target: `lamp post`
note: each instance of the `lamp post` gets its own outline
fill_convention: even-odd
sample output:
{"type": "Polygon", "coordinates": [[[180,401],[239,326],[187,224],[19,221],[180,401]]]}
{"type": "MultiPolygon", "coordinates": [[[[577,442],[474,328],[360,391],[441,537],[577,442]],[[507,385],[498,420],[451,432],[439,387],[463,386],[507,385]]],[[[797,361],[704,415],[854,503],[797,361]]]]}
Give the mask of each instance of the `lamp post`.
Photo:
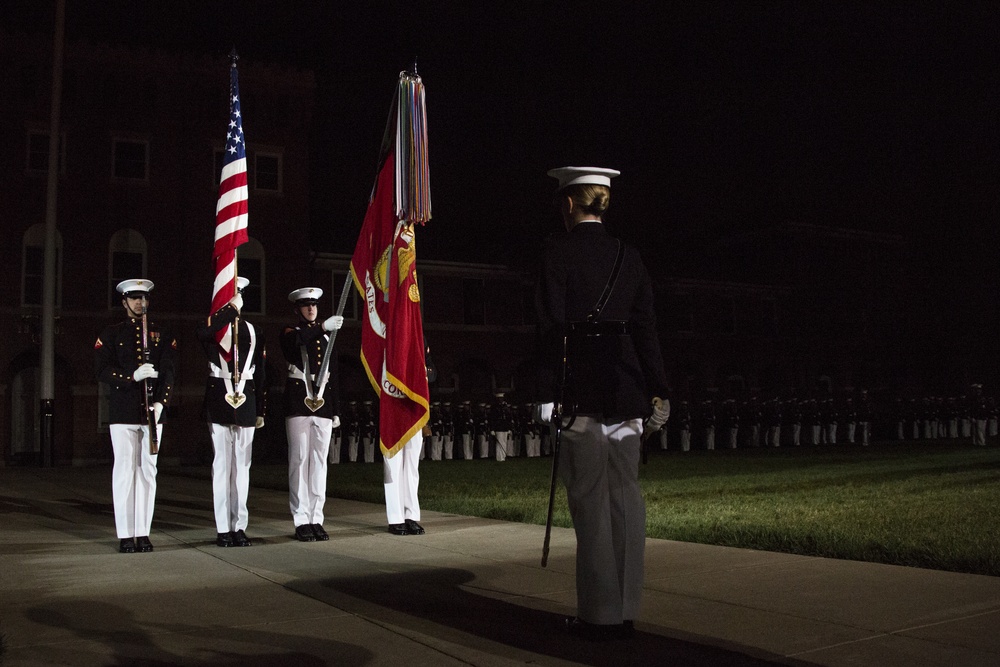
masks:
{"type": "Polygon", "coordinates": [[[62,86],[65,22],[65,0],[57,0],[54,36],[48,167],[42,308],[40,366],[41,376],[40,409],[41,465],[49,468],[53,463],[54,421],[54,349],[56,270],[56,206],[59,169],[61,92],[62,86]]]}

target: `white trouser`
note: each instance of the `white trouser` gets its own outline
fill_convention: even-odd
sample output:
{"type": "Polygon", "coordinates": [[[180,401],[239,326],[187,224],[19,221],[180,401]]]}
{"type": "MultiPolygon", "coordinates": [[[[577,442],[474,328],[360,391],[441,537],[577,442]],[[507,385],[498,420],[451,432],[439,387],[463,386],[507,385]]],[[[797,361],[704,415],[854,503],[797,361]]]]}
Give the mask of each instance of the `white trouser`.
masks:
{"type": "Polygon", "coordinates": [[[251,463],[254,428],[209,423],[215,453],[212,467],[214,506],[217,532],[222,533],[246,529],[248,522],[247,500],[249,488],[249,475],[251,463]]]}
{"type": "MultiPolygon", "coordinates": [[[[150,455],[148,432],[148,426],[136,424],[110,424],[110,431],[114,455],[114,463],[112,477],[113,495],[116,529],[119,538],[149,536],[153,513],[156,489],[157,456],[150,455]]],[[[162,430],[162,423],[157,426],[158,441],[162,430]]]]}
{"type": "Polygon", "coordinates": [[[540,457],[540,435],[532,433],[526,436],[526,453],[528,457],[540,457]]]}
{"type": "Polygon", "coordinates": [[[489,452],[489,437],[485,434],[477,434],[476,439],[478,446],[479,454],[479,458],[488,458],[489,452]]]}
{"type": "Polygon", "coordinates": [[[508,439],[508,455],[515,457],[519,457],[521,454],[521,435],[510,432],[510,436],[508,439]]]}
{"type": "Polygon", "coordinates": [[[445,460],[452,460],[454,453],[454,437],[451,435],[444,435],[442,439],[443,441],[443,456],[445,460]]]}
{"type": "Polygon", "coordinates": [[[375,449],[376,439],[371,437],[362,437],[364,463],[373,463],[375,459],[375,449]]]}
{"type": "Polygon", "coordinates": [[[473,458],[472,435],[470,434],[466,433],[461,435],[462,440],[463,454],[464,459],[468,460],[473,458]]]}
{"type": "Polygon", "coordinates": [[[495,460],[504,462],[509,452],[508,449],[510,446],[510,431],[493,431],[491,434],[495,442],[495,460]]]}
{"type": "Polygon", "coordinates": [[[358,457],[358,444],[359,440],[358,436],[354,435],[350,435],[348,438],[348,458],[350,462],[356,462],[358,457]]]}
{"type": "Polygon", "coordinates": [[[328,457],[328,462],[331,464],[340,464],[342,437],[339,432],[335,431],[331,437],[329,454],[328,457]]]}
{"type": "Polygon", "coordinates": [[[384,465],[384,487],[388,524],[401,524],[407,519],[420,521],[420,509],[418,497],[420,453],[423,447],[423,436],[419,431],[392,457],[383,457],[384,465]]]}
{"type": "Polygon", "coordinates": [[[979,446],[985,446],[986,442],[987,426],[987,420],[981,419],[976,419],[974,425],[974,429],[973,444],[979,446]]]}
{"type": "Polygon", "coordinates": [[[443,441],[443,437],[439,435],[433,435],[429,438],[431,443],[430,452],[431,460],[435,460],[438,461],[442,459],[443,441]]]}
{"type": "Polygon", "coordinates": [[[294,416],[286,418],[286,431],[288,443],[289,481],[289,505],[295,526],[314,524],[323,524],[324,518],[323,510],[326,498],[327,478],[327,463],[333,426],[333,419],[314,416],[294,416]]]}
{"type": "Polygon", "coordinates": [[[793,423],[791,431],[791,442],[793,446],[800,446],[801,442],[801,423],[793,423]]]}
{"type": "Polygon", "coordinates": [[[643,568],[645,537],[645,506],[638,480],[642,426],[639,418],[616,424],[606,424],[589,417],[577,416],[574,422],[562,432],[559,473],[567,490],[567,497],[577,539],[576,574],[578,617],[586,622],[600,624],[618,624],[625,620],[637,620],[643,584],[643,568]]]}
{"type": "Polygon", "coordinates": [[[868,447],[870,439],[870,423],[866,421],[862,421],[857,423],[860,430],[861,440],[861,444],[868,447]]]}
{"type": "Polygon", "coordinates": [[[709,426],[704,428],[704,432],[705,446],[706,450],[715,450],[715,426],[709,426]]]}
{"type": "Polygon", "coordinates": [[[680,431],[681,451],[690,451],[690,443],[691,437],[689,429],[683,429],[680,431]]]}
{"type": "Polygon", "coordinates": [[[738,435],[738,427],[734,428],[730,427],[728,431],[728,448],[733,449],[737,449],[738,435]]]}

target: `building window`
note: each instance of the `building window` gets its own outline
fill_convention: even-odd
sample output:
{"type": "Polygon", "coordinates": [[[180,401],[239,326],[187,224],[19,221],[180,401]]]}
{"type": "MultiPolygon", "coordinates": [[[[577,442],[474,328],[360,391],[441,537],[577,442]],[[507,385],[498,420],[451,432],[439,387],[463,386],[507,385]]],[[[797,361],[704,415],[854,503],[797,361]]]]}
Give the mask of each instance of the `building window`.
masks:
{"type": "Polygon", "coordinates": [[[265,256],[262,244],[251,237],[248,242],[240,246],[237,251],[237,271],[239,276],[247,278],[250,282],[243,292],[243,312],[262,315],[266,312],[264,299],[265,289],[265,256]]]}
{"type": "Polygon", "coordinates": [[[214,179],[212,184],[217,192],[221,182],[221,175],[224,157],[224,150],[214,150],[214,167],[213,171],[214,179]]]}
{"type": "MultiPolygon", "coordinates": [[[[27,146],[26,171],[33,174],[47,174],[48,170],[49,144],[49,132],[29,131],[27,139],[27,146]]],[[[59,174],[65,174],[65,134],[61,134],[59,150],[59,174]]]]}
{"type": "Polygon", "coordinates": [[[484,286],[482,279],[463,279],[463,310],[464,314],[463,323],[467,325],[481,325],[485,324],[484,286]]]}
{"type": "MultiPolygon", "coordinates": [[[[21,298],[22,306],[41,306],[43,298],[45,236],[45,225],[37,224],[28,229],[23,238],[22,253],[21,298]]],[[[62,234],[56,230],[56,289],[55,300],[57,306],[61,304],[62,265],[61,261],[62,253],[62,234]]]]}
{"type": "Polygon", "coordinates": [[[106,433],[109,431],[110,421],[110,410],[109,406],[110,398],[110,385],[103,382],[98,382],[98,396],[97,427],[99,432],[106,433]]]}
{"type": "MultiPolygon", "coordinates": [[[[352,280],[349,273],[342,273],[334,272],[332,275],[332,291],[331,306],[334,310],[338,307],[345,281],[352,280]]],[[[345,320],[359,320],[358,297],[357,290],[352,286],[348,292],[346,302],[343,313],[345,320]]]]}
{"type": "Polygon", "coordinates": [[[44,246],[38,245],[32,245],[24,247],[24,264],[23,283],[24,287],[22,303],[26,305],[41,306],[42,302],[44,271],[44,246]]]}
{"type": "Polygon", "coordinates": [[[149,142],[114,139],[113,144],[113,175],[116,179],[129,180],[148,180],[149,142]]]}
{"type": "Polygon", "coordinates": [[[282,163],[280,154],[263,153],[257,152],[254,160],[255,168],[255,189],[274,192],[281,192],[282,188],[282,175],[281,171],[282,163]]]}
{"type": "Polygon", "coordinates": [[[130,279],[149,278],[146,274],[147,266],[147,244],[143,235],[133,229],[122,229],[113,234],[109,243],[109,268],[108,299],[109,309],[114,309],[120,306],[121,296],[117,291],[117,285],[124,280],[130,279]]]}

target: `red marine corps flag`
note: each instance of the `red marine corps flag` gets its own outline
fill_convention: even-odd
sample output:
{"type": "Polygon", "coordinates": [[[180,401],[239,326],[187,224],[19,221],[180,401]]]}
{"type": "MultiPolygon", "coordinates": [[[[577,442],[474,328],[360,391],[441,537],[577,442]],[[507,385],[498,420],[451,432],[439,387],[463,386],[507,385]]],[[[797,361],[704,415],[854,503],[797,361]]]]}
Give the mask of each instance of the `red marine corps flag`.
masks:
{"type": "Polygon", "coordinates": [[[429,414],[429,392],[426,372],[420,300],[415,268],[415,226],[430,220],[430,198],[428,176],[425,103],[423,81],[414,73],[402,72],[392,106],[381,151],[378,176],[351,263],[354,285],[365,298],[366,314],[362,327],[361,359],[379,399],[380,446],[385,456],[392,458],[427,423],[429,414]]]}
{"type": "MultiPolygon", "coordinates": [[[[231,56],[230,79],[229,118],[217,206],[213,253],[214,273],[213,295],[210,316],[226,305],[236,295],[236,247],[248,241],[248,196],[246,155],[238,85],[237,56],[234,50],[231,56]]],[[[231,361],[232,327],[226,327],[215,335],[226,361],[231,361]]]]}

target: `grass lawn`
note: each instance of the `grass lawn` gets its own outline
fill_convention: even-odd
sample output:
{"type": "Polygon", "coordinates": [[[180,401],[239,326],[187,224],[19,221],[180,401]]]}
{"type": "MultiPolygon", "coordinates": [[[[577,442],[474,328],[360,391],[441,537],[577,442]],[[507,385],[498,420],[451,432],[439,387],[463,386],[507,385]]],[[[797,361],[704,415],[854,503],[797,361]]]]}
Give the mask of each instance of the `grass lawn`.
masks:
{"type": "MultiPolygon", "coordinates": [[[[941,569],[1000,576],[1000,447],[978,448],[963,444],[905,442],[850,446],[672,452],[651,452],[649,463],[639,469],[647,506],[647,535],[656,538],[941,569]]],[[[423,509],[544,525],[551,460],[518,458],[500,462],[489,460],[424,461],[421,465],[420,500],[423,509]]],[[[349,464],[330,465],[328,495],[377,503],[383,502],[381,464],[349,464]]],[[[253,466],[253,485],[287,489],[287,469],[281,465],[253,466]]],[[[559,487],[554,522],[560,526],[571,526],[564,491],[559,487]]]]}

